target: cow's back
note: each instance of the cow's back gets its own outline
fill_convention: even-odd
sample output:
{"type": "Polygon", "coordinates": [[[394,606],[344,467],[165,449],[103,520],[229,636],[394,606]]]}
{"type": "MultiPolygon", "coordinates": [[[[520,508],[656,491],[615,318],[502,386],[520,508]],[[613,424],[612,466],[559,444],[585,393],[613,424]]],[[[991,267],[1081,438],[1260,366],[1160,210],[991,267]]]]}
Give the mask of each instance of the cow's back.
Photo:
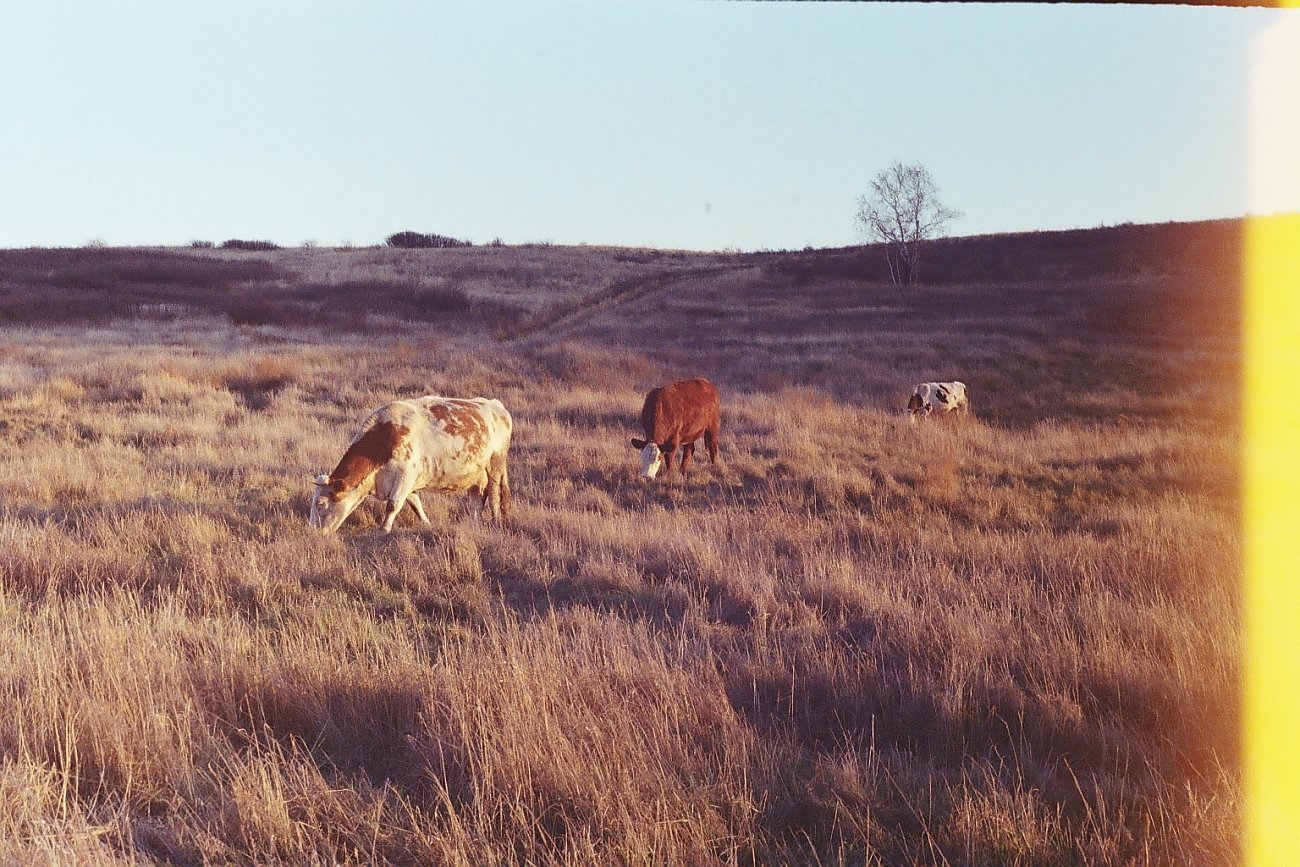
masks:
{"type": "Polygon", "coordinates": [[[678,443],[690,442],[702,436],[705,431],[718,428],[720,421],[720,399],[716,386],[705,378],[697,377],[692,379],[675,382],[653,390],[648,394],[642,412],[642,424],[648,440],[661,444],[670,441],[678,443]]]}
{"type": "Polygon", "coordinates": [[[480,398],[463,399],[426,396],[405,403],[410,405],[413,418],[412,462],[422,478],[420,488],[449,491],[465,489],[479,484],[494,456],[503,456],[508,449],[512,433],[512,419],[500,400],[480,398]]]}
{"type": "Polygon", "coordinates": [[[932,398],[945,410],[953,410],[959,408],[967,402],[967,392],[965,383],[960,381],[949,381],[932,383],[935,388],[935,393],[932,398]]]}

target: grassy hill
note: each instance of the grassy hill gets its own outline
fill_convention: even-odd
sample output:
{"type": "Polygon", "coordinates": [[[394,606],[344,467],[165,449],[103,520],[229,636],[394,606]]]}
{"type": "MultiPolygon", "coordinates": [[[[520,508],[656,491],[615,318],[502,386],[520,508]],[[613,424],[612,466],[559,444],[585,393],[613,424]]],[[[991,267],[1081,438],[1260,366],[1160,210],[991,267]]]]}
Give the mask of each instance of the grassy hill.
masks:
{"type": "Polygon", "coordinates": [[[425,250],[0,250],[0,676],[0,860],[28,863],[964,863],[1233,863],[1238,852],[1238,513],[1239,223],[1217,222],[947,240],[921,264],[931,283],[902,291],[886,283],[879,251],[861,249],[745,254],[550,247],[425,250]],[[481,523],[467,500],[425,495],[432,529],[403,516],[393,536],[381,537],[373,503],[330,538],[305,526],[310,475],[331,468],[367,411],[396,397],[427,393],[500,396],[517,420],[510,470],[517,506],[503,529],[481,523]],[[697,372],[723,389],[722,462],[652,486],[639,483],[630,439],[646,389],[697,372]],[[899,414],[915,381],[963,378],[977,413],[967,424],[906,426],[899,414]]]}

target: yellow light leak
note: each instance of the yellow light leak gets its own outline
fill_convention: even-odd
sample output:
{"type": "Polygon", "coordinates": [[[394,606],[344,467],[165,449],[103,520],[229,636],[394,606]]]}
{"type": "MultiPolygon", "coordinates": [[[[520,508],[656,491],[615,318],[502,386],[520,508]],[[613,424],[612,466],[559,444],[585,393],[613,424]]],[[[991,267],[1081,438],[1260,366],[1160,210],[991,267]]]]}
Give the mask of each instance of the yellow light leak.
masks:
{"type": "MultiPolygon", "coordinates": [[[[1243,378],[1244,616],[1243,698],[1245,799],[1243,857],[1250,867],[1297,867],[1300,857],[1300,405],[1284,397],[1285,382],[1300,372],[1300,214],[1249,219],[1247,223],[1244,256],[1245,293],[1243,378]]],[[[1256,212],[1272,210],[1278,202],[1292,202],[1300,175],[1297,171],[1300,107],[1297,42],[1300,0],[1283,0],[1282,18],[1257,39],[1252,56],[1254,66],[1250,88],[1248,178],[1256,212]]]]}
{"type": "Polygon", "coordinates": [[[1245,764],[1246,808],[1245,861],[1250,865],[1300,866],[1300,579],[1300,403],[1285,397],[1286,383],[1300,373],[1300,215],[1249,219],[1247,226],[1244,385],[1245,574],[1245,764]]]}

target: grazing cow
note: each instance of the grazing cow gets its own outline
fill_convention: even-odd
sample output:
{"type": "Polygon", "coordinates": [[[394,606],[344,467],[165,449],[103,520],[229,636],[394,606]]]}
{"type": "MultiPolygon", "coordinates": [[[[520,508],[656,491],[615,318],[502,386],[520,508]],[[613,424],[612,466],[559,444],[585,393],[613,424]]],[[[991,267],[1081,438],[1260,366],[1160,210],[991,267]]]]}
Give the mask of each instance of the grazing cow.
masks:
{"type": "Polygon", "coordinates": [[[694,451],[694,441],[703,436],[712,463],[716,464],[718,456],[718,435],[721,423],[720,401],[717,388],[708,379],[696,378],[675,382],[649,391],[640,416],[646,439],[632,438],[631,444],[641,452],[641,477],[653,480],[662,467],[666,476],[672,472],[674,450],[681,445],[681,472],[686,471],[694,451]]]}
{"type": "Polygon", "coordinates": [[[429,395],[390,403],[376,410],[365,421],[332,473],[316,477],[310,516],[310,525],[333,533],[372,491],[385,502],[384,532],[390,532],[402,505],[409,503],[423,523],[430,523],[417,494],[423,490],[451,493],[465,491],[482,495],[482,509],[499,522],[509,506],[507,459],[513,419],[499,400],[482,398],[456,399],[429,395]]]}
{"type": "Polygon", "coordinates": [[[919,416],[928,416],[935,411],[941,414],[957,413],[963,415],[969,414],[970,406],[965,383],[958,381],[949,382],[926,382],[916,386],[909,400],[907,407],[909,421],[914,423],[919,416]]]}

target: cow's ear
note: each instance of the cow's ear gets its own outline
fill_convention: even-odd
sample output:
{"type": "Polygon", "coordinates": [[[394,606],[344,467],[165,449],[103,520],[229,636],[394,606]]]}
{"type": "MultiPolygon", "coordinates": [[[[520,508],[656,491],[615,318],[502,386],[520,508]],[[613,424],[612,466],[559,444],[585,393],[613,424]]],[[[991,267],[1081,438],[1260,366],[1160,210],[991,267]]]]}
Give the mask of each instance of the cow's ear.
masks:
{"type": "Polygon", "coordinates": [[[644,449],[647,444],[646,440],[636,438],[632,438],[631,441],[632,446],[638,450],[644,449]]]}

